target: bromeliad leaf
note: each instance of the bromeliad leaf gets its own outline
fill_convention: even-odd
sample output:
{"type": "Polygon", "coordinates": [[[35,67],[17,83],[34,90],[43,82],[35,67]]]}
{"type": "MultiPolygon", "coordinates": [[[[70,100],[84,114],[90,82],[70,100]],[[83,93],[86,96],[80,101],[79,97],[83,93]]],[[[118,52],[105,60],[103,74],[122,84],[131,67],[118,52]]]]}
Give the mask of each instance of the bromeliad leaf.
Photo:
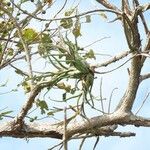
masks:
{"type": "Polygon", "coordinates": [[[24,3],[28,1],[29,0],[21,0],[21,3],[24,3]]]}
{"type": "Polygon", "coordinates": [[[0,120],[4,119],[2,118],[9,114],[13,112],[14,111],[8,111],[0,113],[0,120]]]}
{"type": "Polygon", "coordinates": [[[30,122],[35,122],[33,121],[37,120],[38,117],[36,116],[32,118],[30,118],[30,122]]]}

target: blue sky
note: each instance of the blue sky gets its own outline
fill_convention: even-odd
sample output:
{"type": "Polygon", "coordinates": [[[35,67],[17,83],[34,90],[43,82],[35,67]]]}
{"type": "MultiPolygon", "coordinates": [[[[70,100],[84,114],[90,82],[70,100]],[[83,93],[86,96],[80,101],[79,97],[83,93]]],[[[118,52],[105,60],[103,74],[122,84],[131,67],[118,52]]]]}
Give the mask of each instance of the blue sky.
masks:
{"type": "MultiPolygon", "coordinates": [[[[82,24],[82,34],[83,36],[79,39],[79,43],[84,46],[97,40],[104,37],[110,37],[100,42],[95,44],[90,47],[97,53],[100,53],[113,55],[118,53],[123,50],[127,50],[127,46],[124,40],[123,30],[118,22],[112,23],[113,24],[107,23],[109,21],[104,19],[98,15],[93,15],[91,24],[82,24]]],[[[148,150],[150,145],[149,143],[150,133],[150,128],[136,128],[129,126],[127,127],[121,127],[120,130],[123,131],[127,131],[136,132],[136,137],[127,138],[111,137],[100,137],[100,141],[97,147],[97,150],[107,150],[109,149],[114,150],[118,150],[122,149],[131,150],[135,149],[138,150],[145,149],[143,150],[148,150]]],[[[127,84],[127,78],[128,74],[127,71],[127,67],[129,67],[129,64],[126,65],[112,73],[101,76],[101,75],[96,76],[99,78],[96,80],[96,84],[92,92],[96,94],[99,92],[97,87],[99,86],[101,77],[103,77],[103,93],[104,97],[109,98],[112,90],[117,87],[119,89],[115,91],[113,96],[112,103],[112,111],[113,111],[115,104],[119,101],[122,96],[127,84]]],[[[29,139],[28,143],[25,139],[17,139],[4,137],[0,139],[0,145],[1,149],[6,150],[27,150],[25,149],[31,150],[35,149],[36,150],[46,150],[59,141],[57,140],[46,138],[41,138],[29,139]]],[[[0,104],[0,108],[4,108],[8,105],[8,109],[12,109],[15,110],[14,115],[18,112],[21,105],[23,104],[25,99],[24,93],[21,89],[19,93],[12,93],[5,95],[0,95],[1,102],[0,104]]],[[[1,92],[7,91],[11,88],[16,87],[17,81],[22,79],[12,73],[11,74],[7,68],[1,71],[0,81],[1,83],[8,79],[8,87],[4,88],[1,88],[1,92]]],[[[149,85],[150,81],[146,80],[141,84],[140,89],[137,96],[137,101],[134,106],[133,110],[136,111],[149,90],[150,90],[149,85]]],[[[92,4],[96,4],[99,9],[100,5],[90,0],[81,0],[80,10],[85,11],[96,7],[92,4]]],[[[90,138],[85,142],[83,150],[88,150],[92,149],[95,138],[90,138]]],[[[150,103],[148,99],[144,108],[139,114],[148,116],[149,107],[150,103]]],[[[71,150],[76,150],[79,145],[79,141],[75,140],[76,141],[70,141],[69,144],[71,150]]],[[[106,56],[98,56],[97,61],[98,63],[110,57],[106,56]]],[[[148,71],[149,64],[148,60],[143,70],[143,73],[148,71]]],[[[111,65],[107,70],[108,70],[116,66],[115,65],[111,65]]],[[[148,0],[141,0],[142,3],[148,2],[148,0]]],[[[98,71],[102,71],[106,70],[104,67],[98,71]]],[[[91,111],[89,115],[94,115],[91,111]]],[[[109,18],[109,14],[107,18],[112,19],[112,16],[109,18]]],[[[111,1],[117,4],[119,4],[115,1],[111,1]]],[[[146,15],[148,18],[148,12],[146,15]]],[[[122,63],[117,63],[118,65],[122,63]]],[[[107,106],[107,101],[105,105],[107,106]]]]}

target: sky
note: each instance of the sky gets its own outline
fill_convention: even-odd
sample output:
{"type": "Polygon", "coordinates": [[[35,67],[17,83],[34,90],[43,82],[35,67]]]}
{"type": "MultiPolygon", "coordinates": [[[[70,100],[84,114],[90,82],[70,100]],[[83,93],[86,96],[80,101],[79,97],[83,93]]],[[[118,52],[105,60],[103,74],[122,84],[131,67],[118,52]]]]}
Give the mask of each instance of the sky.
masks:
{"type": "MultiPolygon", "coordinates": [[[[113,55],[118,53],[124,50],[124,51],[128,49],[126,44],[124,40],[123,30],[118,22],[112,23],[107,23],[109,22],[99,15],[93,15],[91,24],[82,24],[82,36],[79,40],[80,45],[84,46],[89,45],[89,41],[91,43],[95,41],[104,37],[110,37],[100,42],[96,43],[90,47],[97,53],[113,55]]],[[[136,137],[125,138],[113,137],[100,137],[100,141],[97,147],[97,150],[107,150],[109,149],[114,150],[118,150],[122,149],[131,150],[135,149],[138,150],[144,149],[145,150],[149,150],[150,129],[141,127],[137,128],[130,126],[125,127],[120,127],[118,131],[130,131],[136,133],[136,137]]],[[[127,63],[126,65],[112,73],[103,75],[97,75],[98,79],[96,81],[97,84],[93,87],[93,93],[95,94],[99,93],[98,88],[99,90],[100,79],[103,78],[103,96],[109,99],[111,92],[114,88],[118,88],[114,93],[112,101],[112,106],[111,111],[113,111],[115,107],[115,104],[119,101],[122,96],[127,85],[127,81],[128,77],[127,68],[130,66],[127,63]]],[[[51,139],[47,138],[19,139],[4,137],[0,138],[0,148],[4,150],[27,150],[25,149],[31,150],[35,149],[36,150],[46,150],[52,146],[58,143],[58,140],[51,139]]],[[[25,98],[24,93],[21,89],[18,95],[17,93],[2,94],[0,96],[0,108],[6,108],[15,110],[14,115],[19,111],[20,107],[24,102],[25,98]]],[[[1,93],[6,91],[11,88],[17,87],[17,81],[22,79],[17,77],[12,73],[10,74],[9,70],[5,69],[1,71],[0,83],[4,83],[4,76],[5,80],[9,79],[9,87],[1,88],[1,93]]],[[[134,113],[138,110],[139,106],[146,95],[150,90],[149,86],[150,84],[148,79],[140,85],[140,89],[137,95],[137,100],[133,108],[134,113]]],[[[100,5],[93,1],[89,0],[81,0],[80,10],[84,11],[88,11],[90,9],[100,8],[100,5]]],[[[83,150],[91,150],[95,142],[96,138],[90,138],[84,143],[83,150]]],[[[147,112],[149,111],[149,107],[150,103],[148,98],[145,105],[143,110],[138,115],[144,115],[147,117],[149,117],[147,112]]],[[[75,140],[69,142],[69,150],[77,150],[77,146],[79,146],[79,141],[75,140]]],[[[102,62],[108,58],[108,56],[98,56],[97,60],[92,63],[98,63],[102,62]]],[[[147,61],[145,66],[142,72],[144,73],[148,71],[149,67],[149,61],[147,61]]],[[[106,69],[104,68],[97,70],[100,71],[104,71],[109,70],[115,67],[115,63],[106,69]]],[[[108,19],[110,20],[114,17],[112,15],[108,15],[108,19]]],[[[141,0],[142,3],[148,2],[148,0],[141,0]]],[[[89,112],[89,115],[94,115],[94,112],[89,112]]],[[[111,0],[116,4],[118,4],[118,1],[111,0]]],[[[122,61],[116,64],[118,65],[122,63],[122,61]]],[[[145,16],[148,17],[148,12],[145,16]]],[[[37,25],[36,27],[40,29],[37,25]]],[[[106,101],[106,106],[108,104],[106,101]]],[[[107,107],[104,108],[107,109],[107,107]]]]}

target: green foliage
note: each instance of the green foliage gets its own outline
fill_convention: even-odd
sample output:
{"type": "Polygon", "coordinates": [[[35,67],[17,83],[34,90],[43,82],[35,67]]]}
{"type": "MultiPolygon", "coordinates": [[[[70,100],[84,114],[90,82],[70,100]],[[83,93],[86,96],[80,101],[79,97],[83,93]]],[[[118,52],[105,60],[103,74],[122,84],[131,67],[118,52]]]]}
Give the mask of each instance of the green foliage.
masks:
{"type": "Polygon", "coordinates": [[[69,10],[65,12],[65,16],[69,16],[73,14],[75,10],[76,9],[69,9],[69,10]]]}
{"type": "Polygon", "coordinates": [[[8,82],[8,80],[7,80],[2,84],[0,84],[0,87],[6,87],[8,82]]]}
{"type": "Polygon", "coordinates": [[[41,100],[38,99],[36,102],[37,107],[39,107],[41,111],[41,114],[45,114],[45,113],[48,109],[49,111],[47,103],[45,102],[47,101],[41,100]]]}
{"type": "Polygon", "coordinates": [[[15,51],[11,48],[8,48],[7,51],[8,52],[8,56],[13,56],[14,52],[15,51]]]}
{"type": "Polygon", "coordinates": [[[65,84],[64,82],[60,82],[55,85],[60,89],[62,89],[66,91],[66,92],[70,92],[71,90],[71,85],[65,84]]]}
{"type": "Polygon", "coordinates": [[[104,13],[99,13],[99,14],[103,19],[107,20],[108,19],[106,14],[104,13]]]}
{"type": "Polygon", "coordinates": [[[0,36],[4,38],[4,37],[8,36],[9,31],[11,31],[12,30],[14,26],[12,21],[1,21],[0,24],[0,36]]]}
{"type": "Polygon", "coordinates": [[[52,48],[52,42],[53,42],[50,35],[47,33],[42,33],[39,38],[40,40],[38,47],[38,51],[41,56],[46,57],[47,57],[48,54],[52,48]]]}
{"type": "Polygon", "coordinates": [[[85,17],[86,19],[86,23],[90,23],[91,21],[91,16],[90,15],[86,15],[85,17]]]}
{"type": "MultiPolygon", "coordinates": [[[[82,24],[86,18],[86,23],[91,23],[91,16],[86,14],[86,17],[77,17],[78,11],[77,7],[67,10],[64,14],[64,18],[59,21],[57,19],[58,15],[54,17],[55,21],[39,21],[39,17],[43,16],[42,20],[48,16],[46,15],[41,15],[41,13],[45,14],[49,8],[46,4],[51,4],[53,0],[48,0],[44,1],[40,0],[30,0],[35,7],[35,9],[31,12],[29,9],[25,10],[22,6],[30,4],[28,0],[23,0],[16,4],[18,4],[17,6],[22,8],[24,11],[19,10],[12,14],[20,28],[19,32],[23,34],[18,34],[18,29],[16,25],[12,20],[13,20],[9,15],[5,13],[6,17],[1,17],[3,21],[0,21],[0,35],[4,40],[0,44],[0,54],[1,54],[5,45],[7,46],[5,49],[3,56],[8,62],[13,63],[12,67],[15,69],[15,73],[22,76],[23,81],[17,85],[23,87],[25,94],[30,95],[31,89],[31,79],[34,83],[33,88],[36,86],[45,85],[41,88],[46,88],[46,90],[54,89],[59,89],[63,92],[61,102],[67,102],[71,97],[75,98],[79,100],[83,95],[83,93],[88,93],[93,84],[94,76],[89,64],[86,61],[87,58],[91,59],[95,58],[94,52],[91,49],[89,52],[85,53],[84,49],[79,46],[78,43],[79,37],[82,36],[82,24]],[[17,60],[26,61],[25,63],[33,67],[29,69],[31,72],[24,72],[24,68],[20,69],[22,67],[17,68],[15,64],[20,61],[17,60]],[[40,31],[34,29],[32,20],[36,21],[37,19],[42,25],[40,31]],[[43,64],[38,68],[43,67],[43,70],[39,70],[35,67],[40,58],[43,64]],[[21,39],[25,42],[25,47],[27,44],[27,49],[29,49],[29,54],[23,51],[24,48],[21,39]],[[28,62],[27,55],[31,58],[31,62],[28,62]],[[30,76],[32,71],[33,78],[30,76]],[[35,16],[33,20],[32,14],[35,16]],[[41,6],[41,9],[38,3],[39,2],[41,6]],[[75,15],[76,17],[70,17],[75,15]],[[66,81],[70,81],[71,79],[71,83],[66,81]],[[57,25],[58,22],[59,28],[57,25]],[[42,5],[44,6],[42,9],[42,5]],[[10,35],[10,39],[8,38],[10,35]]],[[[42,94],[40,95],[38,100],[34,101],[36,105],[40,110],[41,114],[45,114],[51,116],[60,110],[50,111],[49,107],[45,99],[40,97],[46,91],[42,89],[41,90],[42,94]]],[[[31,122],[38,120],[38,116],[33,117],[27,116],[31,122]]],[[[1,117],[9,112],[1,114],[0,118],[1,117]]],[[[13,6],[12,2],[10,7],[13,6]]]]}
{"type": "Polygon", "coordinates": [[[1,120],[6,116],[13,112],[14,111],[6,111],[1,113],[0,114],[0,120],[1,120]]]}
{"type": "Polygon", "coordinates": [[[23,39],[29,44],[35,41],[37,41],[38,37],[38,33],[33,29],[31,28],[27,28],[22,31],[23,39]]]}
{"type": "Polygon", "coordinates": [[[70,19],[62,19],[60,22],[60,27],[61,25],[64,29],[68,29],[71,28],[73,25],[73,21],[70,17],[70,19]]]}
{"type": "Polygon", "coordinates": [[[30,1],[28,0],[21,0],[21,3],[24,3],[30,1]]]}
{"type": "Polygon", "coordinates": [[[33,121],[37,120],[38,117],[36,116],[29,119],[30,122],[35,122],[33,121]]]}
{"type": "Polygon", "coordinates": [[[72,31],[73,35],[77,38],[77,37],[81,36],[81,24],[78,22],[75,26],[72,31]]]}
{"type": "Polygon", "coordinates": [[[25,93],[29,93],[31,90],[31,88],[29,82],[25,81],[22,83],[22,85],[24,89],[25,93]]]}
{"type": "Polygon", "coordinates": [[[87,58],[93,59],[91,58],[96,59],[94,52],[91,48],[84,56],[87,60],[87,58]]]}

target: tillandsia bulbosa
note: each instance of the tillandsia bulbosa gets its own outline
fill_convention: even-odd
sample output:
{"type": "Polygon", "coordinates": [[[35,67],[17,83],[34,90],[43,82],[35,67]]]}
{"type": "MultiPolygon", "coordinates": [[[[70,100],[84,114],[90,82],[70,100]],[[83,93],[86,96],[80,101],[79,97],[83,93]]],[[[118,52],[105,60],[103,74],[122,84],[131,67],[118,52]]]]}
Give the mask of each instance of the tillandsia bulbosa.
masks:
{"type": "Polygon", "coordinates": [[[66,40],[64,40],[65,43],[68,47],[68,56],[70,60],[70,65],[74,66],[76,69],[83,73],[88,73],[90,71],[90,67],[89,65],[84,58],[82,58],[79,54],[79,49],[80,49],[77,44],[77,43],[75,44],[70,41],[67,37],[66,35],[66,40]]]}
{"type": "Polygon", "coordinates": [[[77,44],[77,41],[75,44],[70,41],[67,37],[66,35],[66,40],[64,41],[65,43],[68,47],[68,54],[70,61],[70,65],[77,69],[80,73],[80,75],[78,79],[82,82],[82,84],[83,96],[86,101],[87,102],[89,103],[87,99],[87,95],[89,94],[90,95],[90,99],[92,102],[92,107],[94,104],[92,99],[92,95],[91,92],[93,84],[94,78],[94,68],[90,67],[90,66],[86,61],[79,53],[80,48],[77,44]]]}

